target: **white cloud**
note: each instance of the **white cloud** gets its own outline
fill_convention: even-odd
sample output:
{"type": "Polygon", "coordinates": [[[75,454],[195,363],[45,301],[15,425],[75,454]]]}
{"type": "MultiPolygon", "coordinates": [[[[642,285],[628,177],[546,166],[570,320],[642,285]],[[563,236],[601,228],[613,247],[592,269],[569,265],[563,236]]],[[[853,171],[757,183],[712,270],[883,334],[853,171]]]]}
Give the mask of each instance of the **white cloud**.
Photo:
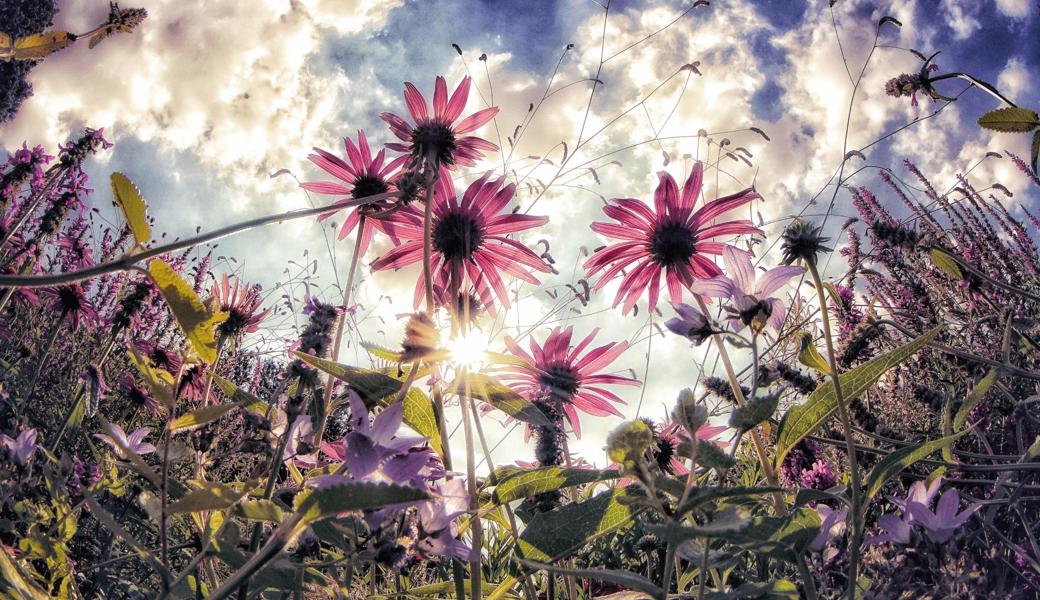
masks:
{"type": "Polygon", "coordinates": [[[1015,18],[1023,18],[1029,15],[1035,2],[1028,0],[996,0],[997,9],[1007,16],[1015,18]]]}

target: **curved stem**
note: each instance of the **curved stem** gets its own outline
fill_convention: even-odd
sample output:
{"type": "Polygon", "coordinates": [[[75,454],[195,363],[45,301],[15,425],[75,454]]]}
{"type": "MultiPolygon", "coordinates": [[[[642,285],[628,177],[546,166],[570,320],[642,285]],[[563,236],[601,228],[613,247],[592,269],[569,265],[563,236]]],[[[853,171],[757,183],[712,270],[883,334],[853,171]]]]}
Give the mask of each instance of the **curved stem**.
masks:
{"type": "Polygon", "coordinates": [[[0,275],[0,287],[36,288],[53,286],[80,281],[118,271],[128,270],[134,265],[154,257],[195,246],[245,231],[267,225],[332,212],[339,209],[370,203],[391,197],[395,192],[384,193],[325,206],[306,209],[294,210],[249,220],[218,229],[208,233],[127,255],[113,261],[78,270],[61,273],[35,276],[9,275],[0,275]]]}
{"type": "Polygon", "coordinates": [[[854,600],[856,595],[858,566],[862,533],[862,517],[860,513],[860,498],[861,484],[855,445],[848,406],[842,392],[836,355],[834,348],[826,295],[815,261],[806,261],[810,273],[819,298],[821,318],[831,374],[839,416],[843,427],[848,456],[851,485],[851,513],[853,517],[849,567],[847,596],[849,600],[854,600]]]}

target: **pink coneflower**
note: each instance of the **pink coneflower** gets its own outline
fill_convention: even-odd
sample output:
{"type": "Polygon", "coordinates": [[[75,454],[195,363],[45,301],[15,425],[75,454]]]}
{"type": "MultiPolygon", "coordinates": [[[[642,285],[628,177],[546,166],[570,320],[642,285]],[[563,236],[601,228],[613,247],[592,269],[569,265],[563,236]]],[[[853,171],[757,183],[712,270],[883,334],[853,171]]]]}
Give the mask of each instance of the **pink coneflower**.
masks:
{"type": "Polygon", "coordinates": [[[539,345],[532,337],[529,344],[530,353],[526,352],[513,340],[507,337],[505,342],[511,353],[527,362],[525,367],[507,367],[498,377],[517,392],[530,400],[549,400],[560,404],[576,435],[580,437],[580,424],[577,413],[578,409],[593,416],[624,415],[613,405],[625,402],[603,386],[620,385],[637,386],[641,384],[635,379],[602,372],[628,348],[628,342],[608,343],[582,354],[599,331],[595,329],[575,346],[571,346],[572,327],[553,329],[543,344],[539,345]]]}
{"type": "Polygon", "coordinates": [[[70,283],[51,288],[44,288],[40,294],[48,298],[54,310],[60,312],[62,317],[68,317],[72,331],[77,331],[81,325],[91,326],[98,321],[98,314],[92,304],[86,297],[85,291],[79,283],[70,283]]]}
{"type": "Polygon", "coordinates": [[[228,313],[228,317],[217,328],[219,334],[233,339],[245,333],[252,333],[258,330],[260,324],[270,311],[266,310],[259,311],[262,300],[260,286],[256,284],[240,286],[240,281],[237,277],[232,287],[228,276],[224,275],[220,283],[215,283],[212,290],[212,297],[216,302],[220,311],[228,313]]]}
{"type": "MultiPolygon", "coordinates": [[[[504,185],[505,177],[490,181],[490,171],[469,186],[461,200],[457,199],[449,171],[442,169],[435,186],[432,211],[432,265],[435,290],[440,292],[438,300],[442,304],[453,303],[464,288],[464,278],[468,276],[477,295],[492,315],[496,313],[489,290],[493,291],[504,306],[509,307],[508,294],[501,275],[502,271],[536,285],[538,281],[528,269],[551,273],[551,267],[524,245],[505,236],[548,223],[548,217],[502,212],[512,199],[516,187],[512,184],[504,185]]],[[[397,269],[423,260],[423,212],[415,206],[407,206],[400,211],[393,221],[385,224],[388,232],[398,236],[403,243],[372,263],[373,270],[397,269]]],[[[425,282],[421,276],[416,287],[414,300],[416,308],[425,294],[425,282]]]]}
{"type": "Polygon", "coordinates": [[[703,165],[697,162],[680,193],[673,178],[666,172],[659,172],[660,182],[655,192],[655,209],[638,199],[614,199],[604,207],[604,213],[618,223],[592,223],[591,228],[599,234],[624,241],[599,249],[584,265],[590,276],[605,270],[593,288],[598,291],[627,268],[614,302],[615,307],[623,301],[623,313],[628,313],[635,305],[645,290],[649,290],[649,310],[656,308],[663,276],[672,302],[678,305],[682,299],[682,288],[690,286],[694,280],[719,276],[722,270],[705,255],[721,255],[725,244],[715,240],[720,237],[744,234],[763,234],[748,220],[735,220],[712,224],[713,219],[761,197],[750,188],[709,202],[694,211],[702,187],[703,165]]]}
{"type": "Polygon", "coordinates": [[[436,80],[433,102],[433,116],[429,114],[426,100],[413,84],[406,81],[404,99],[415,124],[411,125],[399,116],[385,112],[379,116],[390,125],[390,129],[403,143],[387,144],[388,148],[409,154],[414,164],[425,159],[432,167],[472,166],[476,164],[476,160],[483,157],[482,151],[496,151],[498,146],[481,138],[463,135],[476,130],[494,118],[500,112],[496,106],[481,110],[456,123],[467,103],[471,81],[469,77],[464,77],[449,99],[445,79],[439,75],[436,80]]]}
{"type": "MultiPolygon", "coordinates": [[[[349,137],[343,140],[348,162],[324,150],[314,147],[315,154],[308,155],[309,160],[329,174],[339,179],[344,183],[320,181],[301,183],[303,188],[314,193],[344,197],[331,204],[332,209],[343,201],[380,195],[396,189],[395,182],[400,174],[399,169],[408,159],[403,156],[386,163],[385,149],[373,156],[364,132],[359,130],[357,146],[349,137]]],[[[339,230],[339,239],[344,239],[358,226],[361,216],[377,216],[381,212],[389,210],[394,204],[387,199],[382,199],[353,208],[339,230]]],[[[360,233],[362,237],[359,250],[362,254],[366,251],[379,224],[379,218],[367,218],[360,233]]],[[[336,209],[319,216],[318,220],[322,221],[336,214],[336,209]]]]}

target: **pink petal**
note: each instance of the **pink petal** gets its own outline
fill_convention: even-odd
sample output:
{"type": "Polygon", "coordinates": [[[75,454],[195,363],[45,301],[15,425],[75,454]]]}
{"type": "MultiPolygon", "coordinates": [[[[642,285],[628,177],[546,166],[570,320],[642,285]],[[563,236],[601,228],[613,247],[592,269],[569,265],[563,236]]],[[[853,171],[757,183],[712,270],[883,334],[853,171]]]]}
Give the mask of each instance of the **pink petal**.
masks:
{"type": "Polygon", "coordinates": [[[693,168],[684,185],[682,192],[680,205],[685,215],[695,206],[702,187],[703,175],[703,164],[698,160],[693,168]]]}
{"type": "Polygon", "coordinates": [[[405,82],[405,91],[404,95],[407,107],[413,118],[418,122],[428,120],[428,116],[426,100],[415,86],[409,82],[405,82]]]}
{"type": "Polygon", "coordinates": [[[706,204],[692,215],[693,224],[697,226],[710,222],[715,218],[729,211],[760,198],[758,194],[749,188],[732,195],[717,199],[706,204]]]}
{"type": "Polygon", "coordinates": [[[656,212],[660,216],[673,214],[672,209],[678,207],[678,189],[675,181],[670,174],[665,171],[658,171],[659,183],[655,191],[655,197],[654,197],[656,212]]]}
{"type": "MultiPolygon", "coordinates": [[[[435,118],[443,121],[447,102],[446,80],[441,76],[436,76],[433,105],[435,118]]],[[[454,119],[446,121],[449,122],[454,121],[452,120],[454,119]]]]}
{"type": "Polygon", "coordinates": [[[460,116],[466,105],[468,100],[468,95],[471,83],[470,77],[466,76],[461,81],[453,93],[446,107],[443,115],[445,122],[452,123],[460,116]]]}
{"type": "Polygon", "coordinates": [[[459,135],[474,131],[493,119],[499,112],[499,107],[490,107],[474,113],[461,121],[453,128],[456,135],[459,135]]]}

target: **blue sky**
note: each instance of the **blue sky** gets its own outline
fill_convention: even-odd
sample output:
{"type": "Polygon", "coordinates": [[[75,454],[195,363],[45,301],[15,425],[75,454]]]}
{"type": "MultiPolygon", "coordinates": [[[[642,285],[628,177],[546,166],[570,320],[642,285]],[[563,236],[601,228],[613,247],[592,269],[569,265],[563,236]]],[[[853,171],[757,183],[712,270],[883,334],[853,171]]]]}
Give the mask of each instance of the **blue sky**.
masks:
{"type": "MultiPolygon", "coordinates": [[[[290,176],[269,177],[283,168],[302,180],[323,178],[305,159],[312,145],[339,151],[341,137],[362,128],[380,143],[390,140],[378,112],[403,112],[402,82],[408,79],[427,92],[438,73],[455,82],[469,69],[484,99],[471,95],[471,112],[490,99],[491,87],[479,56],[486,52],[503,138],[526,116],[529,104],[538,101],[567,43],[576,44],[563,60],[553,89],[579,81],[551,98],[538,113],[515,156],[562,157],[561,140],[573,150],[584,113],[599,58],[605,1],[515,2],[500,0],[259,0],[255,2],[158,0],[149,4],[150,17],[136,34],[111,38],[91,52],[79,45],[46,60],[32,72],[36,93],[15,120],[0,127],[0,146],[9,150],[24,141],[52,146],[85,126],[104,127],[117,146],[92,164],[98,206],[108,210],[107,173],[119,169],[139,184],[161,229],[174,236],[326,200],[306,197],[290,176]],[[464,62],[451,47],[454,42],[464,50],[464,62]]],[[[531,323],[553,304],[545,292],[580,279],[579,252],[604,243],[586,225],[601,216],[599,196],[650,197],[658,169],[682,176],[690,166],[681,156],[716,157],[696,131],[744,130],[710,136],[716,146],[723,137],[755,154],[752,168],[723,161],[716,192],[726,193],[754,183],[765,199],[757,209],[768,222],[806,208],[807,200],[824,189],[841,160],[852,85],[840,58],[838,35],[854,75],[863,67],[879,17],[892,14],[904,27],[887,26],[860,88],[853,106],[848,148],[858,148],[940,106],[922,98],[919,108],[884,94],[884,81],[920,65],[903,47],[935,52],[942,72],[961,70],[997,85],[1022,106],[1040,107],[1040,37],[1036,35],[1040,10],[1034,0],[838,1],[832,13],[825,2],[719,0],[694,9],[666,29],[606,62],[591,110],[586,135],[639,102],[663,80],[669,83],[582,148],[571,161],[596,160],[599,183],[583,172],[573,187],[556,186],[532,211],[550,216],[550,224],[523,240],[548,239],[561,274],[545,279],[541,288],[526,287],[509,323],[531,323]],[[699,60],[702,76],[673,76],[680,65],[699,60]],[[768,132],[771,143],[746,130],[753,125],[768,132]]],[[[943,188],[990,151],[1028,153],[1026,138],[979,131],[974,119],[999,105],[992,98],[973,89],[954,105],[867,152],[867,164],[899,169],[903,157],[912,159],[943,188]]],[[[314,266],[313,289],[333,298],[351,248],[311,221],[281,225],[221,242],[218,254],[239,257],[220,266],[264,285],[276,303],[287,271],[314,266]]],[[[696,384],[689,370],[699,356],[678,340],[653,336],[645,312],[626,318],[609,309],[610,287],[578,312],[563,313],[579,333],[601,326],[603,339],[629,339],[635,343],[619,364],[643,376],[649,342],[653,367],[644,390],[626,391],[631,416],[643,397],[644,413],[658,415],[682,387],[696,384]]],[[[408,310],[416,271],[364,275],[357,295],[369,315],[357,336],[394,346],[400,331],[398,315],[408,310]]],[[[625,0],[611,5],[605,48],[608,57],[662,28],[689,8],[692,2],[625,0]]],[[[1010,204],[1037,202],[1009,161],[988,160],[971,171],[982,187],[999,181],[1016,193],[1010,204]]],[[[104,17],[105,8],[95,1],[64,1],[56,25],[83,32],[104,17]]],[[[577,450],[594,459],[613,421],[587,422],[577,450]]],[[[876,170],[868,169],[848,184],[877,186],[876,170]]],[[[846,192],[838,193],[835,213],[851,214],[846,192]]],[[[503,166],[498,155],[466,176],[503,166]]],[[[488,322],[488,334],[522,333],[488,322]]],[[[366,264],[388,248],[384,242],[370,250],[366,264]]],[[[366,357],[352,344],[349,358],[364,364],[366,357]]],[[[965,84],[949,81],[942,89],[957,93],[965,84]]],[[[522,191],[517,201],[526,210],[532,198],[522,191]]],[[[532,176],[552,177],[545,165],[532,176]]],[[[497,141],[494,127],[484,134],[497,141]]]]}

